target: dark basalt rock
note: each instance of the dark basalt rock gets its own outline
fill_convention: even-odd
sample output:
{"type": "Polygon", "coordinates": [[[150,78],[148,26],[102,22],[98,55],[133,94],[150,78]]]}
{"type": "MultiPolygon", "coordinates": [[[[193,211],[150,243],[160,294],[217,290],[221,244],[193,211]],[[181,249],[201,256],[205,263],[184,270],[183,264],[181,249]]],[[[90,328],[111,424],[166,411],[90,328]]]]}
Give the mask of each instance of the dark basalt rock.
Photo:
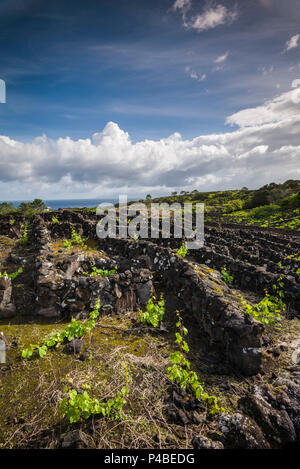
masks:
{"type": "Polygon", "coordinates": [[[4,277],[0,278],[0,319],[3,318],[8,318],[14,316],[16,311],[15,305],[12,302],[12,288],[11,279],[7,277],[4,277]]]}
{"type": "Polygon", "coordinates": [[[193,438],[191,443],[192,443],[194,449],[198,450],[199,449],[208,449],[210,450],[215,449],[217,450],[224,449],[224,447],[222,443],[218,441],[214,441],[210,439],[203,436],[199,436],[201,437],[195,437],[193,438]]]}
{"type": "Polygon", "coordinates": [[[225,449],[271,449],[270,445],[264,436],[262,431],[256,423],[256,422],[241,413],[237,413],[233,415],[228,415],[224,414],[220,417],[218,426],[223,435],[222,441],[224,445],[225,449]]]}
{"type": "Polygon", "coordinates": [[[74,339],[68,343],[65,347],[65,350],[67,353],[78,354],[80,353],[84,345],[84,344],[83,340],[79,339],[74,339]]]}
{"type": "Polygon", "coordinates": [[[82,449],[88,447],[88,438],[86,434],[80,430],[74,430],[69,432],[64,436],[62,440],[61,447],[63,449],[82,449]]]}
{"type": "Polygon", "coordinates": [[[268,441],[276,444],[283,445],[289,443],[294,443],[296,440],[296,433],[292,422],[286,410],[275,410],[268,402],[263,399],[261,395],[252,395],[241,399],[239,402],[239,408],[244,412],[251,416],[256,422],[259,425],[268,441]]]}
{"type": "Polygon", "coordinates": [[[186,414],[182,409],[178,409],[177,411],[177,415],[179,423],[185,426],[186,424],[187,426],[190,422],[190,420],[186,414]]]}
{"type": "Polygon", "coordinates": [[[285,447],[296,446],[300,447],[300,381],[297,371],[290,374],[282,374],[276,377],[272,384],[261,384],[254,386],[253,391],[238,401],[238,406],[241,411],[253,419],[263,432],[264,436],[273,447],[285,447]]]}
{"type": "Polygon", "coordinates": [[[79,357],[80,362],[81,361],[85,361],[89,358],[89,354],[88,351],[84,351],[79,357]]]}

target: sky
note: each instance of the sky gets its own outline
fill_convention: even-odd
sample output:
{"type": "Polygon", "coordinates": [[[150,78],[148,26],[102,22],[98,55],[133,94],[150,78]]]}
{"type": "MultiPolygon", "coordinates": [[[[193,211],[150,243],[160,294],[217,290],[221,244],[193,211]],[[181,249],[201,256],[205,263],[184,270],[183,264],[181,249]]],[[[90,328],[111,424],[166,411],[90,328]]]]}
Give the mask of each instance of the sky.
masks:
{"type": "Polygon", "coordinates": [[[134,197],[169,194],[174,191],[197,189],[201,191],[222,190],[244,187],[257,188],[268,183],[300,178],[300,0],[117,0],[0,0],[0,79],[6,83],[6,103],[0,103],[0,200],[58,199],[118,197],[119,192],[134,197]]]}

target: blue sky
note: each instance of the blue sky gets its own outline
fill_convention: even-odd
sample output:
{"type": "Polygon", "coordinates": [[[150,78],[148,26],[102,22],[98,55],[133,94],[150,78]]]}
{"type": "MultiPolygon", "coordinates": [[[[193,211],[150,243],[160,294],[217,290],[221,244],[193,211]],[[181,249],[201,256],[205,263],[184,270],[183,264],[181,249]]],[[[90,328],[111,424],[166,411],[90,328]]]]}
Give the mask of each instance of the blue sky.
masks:
{"type": "MultiPolygon", "coordinates": [[[[300,109],[287,104],[292,82],[300,77],[299,35],[300,31],[300,6],[297,0],[200,1],[194,0],[135,0],[68,1],[2,0],[0,4],[0,78],[6,81],[7,103],[0,105],[0,133],[3,137],[0,147],[0,199],[39,197],[49,198],[111,195],[122,190],[138,196],[148,192],[167,193],[178,188],[206,190],[231,188],[243,182],[247,185],[258,185],[274,178],[279,182],[297,173],[297,158],[293,157],[287,170],[273,170],[269,129],[265,125],[278,125],[282,117],[259,121],[262,127],[256,142],[241,131],[237,144],[235,137],[245,123],[240,121],[240,111],[248,118],[247,110],[274,107],[277,117],[283,108],[291,107],[283,117],[296,119],[300,109]],[[247,158],[247,169],[252,171],[245,177],[245,166],[236,175],[237,161],[258,147],[268,147],[260,161],[260,174],[255,174],[254,159],[247,158]],[[234,148],[241,147],[240,153],[231,158],[231,147],[222,148],[222,136],[232,133],[234,148]],[[283,100],[278,109],[273,102],[281,95],[283,100]],[[163,142],[174,134],[176,143],[163,142]],[[111,151],[106,139],[111,139],[115,148],[111,151]],[[112,163],[120,167],[120,174],[108,164],[112,163]],[[208,165],[206,160],[213,152],[217,150],[208,165]],[[270,164],[265,168],[266,152],[270,164]]],[[[276,148],[272,148],[273,160],[277,162],[279,151],[293,143],[293,153],[300,142],[293,141],[295,129],[293,121],[276,148]]],[[[257,124],[251,120],[252,129],[257,124]]]]}

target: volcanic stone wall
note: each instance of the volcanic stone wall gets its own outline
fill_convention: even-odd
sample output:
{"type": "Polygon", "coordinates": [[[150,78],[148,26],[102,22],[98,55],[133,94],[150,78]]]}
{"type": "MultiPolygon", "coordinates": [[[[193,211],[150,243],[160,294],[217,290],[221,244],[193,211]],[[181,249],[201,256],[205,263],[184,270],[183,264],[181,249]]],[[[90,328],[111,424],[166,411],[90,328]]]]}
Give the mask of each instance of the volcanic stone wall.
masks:
{"type": "Polygon", "coordinates": [[[166,288],[179,296],[185,304],[185,321],[199,330],[199,340],[203,333],[207,341],[217,349],[226,361],[247,375],[255,374],[260,370],[262,357],[261,340],[263,329],[262,324],[254,320],[242,310],[241,306],[222,279],[220,273],[213,270],[204,265],[200,265],[187,260],[178,258],[170,248],[161,247],[146,241],[137,242],[125,240],[116,240],[108,239],[99,243],[107,246],[114,252],[121,252],[124,257],[137,259],[156,272],[159,279],[166,288]]]}
{"type": "Polygon", "coordinates": [[[135,242],[131,240],[113,239],[99,240],[99,246],[96,252],[85,251],[78,253],[61,249],[61,253],[53,252],[53,242],[58,239],[70,237],[72,226],[85,237],[95,238],[95,222],[91,222],[81,215],[70,211],[65,214],[68,220],[61,223],[54,223],[37,216],[32,220],[30,238],[36,249],[36,256],[34,269],[35,295],[35,313],[48,318],[55,318],[66,315],[86,316],[99,297],[103,310],[120,313],[144,307],[154,290],[153,283],[153,272],[156,280],[164,288],[178,296],[185,304],[185,322],[199,329],[199,340],[204,338],[208,344],[213,345],[227,362],[247,375],[259,372],[262,357],[261,342],[263,326],[244,313],[241,306],[222,279],[220,273],[193,261],[178,258],[172,249],[146,241],[135,242]],[[118,273],[105,278],[83,274],[90,268],[91,262],[99,268],[112,269],[118,263],[118,273]]]}
{"type": "MultiPolygon", "coordinates": [[[[206,226],[204,247],[190,252],[186,259],[179,258],[176,253],[181,241],[176,239],[134,240],[113,239],[97,240],[96,225],[98,218],[94,212],[64,210],[33,217],[28,238],[36,250],[35,264],[33,268],[35,295],[35,314],[51,318],[57,318],[69,314],[79,316],[87,315],[99,297],[104,311],[121,313],[143,307],[154,292],[154,280],[163,288],[177,296],[184,303],[184,321],[199,331],[199,339],[214,347],[227,362],[246,375],[256,374],[260,370],[262,361],[262,336],[264,327],[244,312],[240,302],[224,282],[220,273],[212,268],[221,270],[224,265],[235,277],[235,285],[250,291],[260,291],[274,284],[281,274],[278,262],[287,260],[289,271],[284,280],[287,298],[294,307],[300,308],[300,286],[296,271],[298,265],[296,260],[286,258],[296,252],[300,246],[297,237],[292,238],[272,232],[266,233],[258,230],[249,232],[247,228],[237,229],[227,228],[222,230],[217,226],[206,226]],[[53,246],[57,240],[70,239],[72,227],[83,236],[97,242],[97,248],[91,251],[55,250],[53,246]],[[91,263],[98,268],[111,270],[118,264],[118,273],[106,277],[85,275],[90,269],[91,263]],[[60,221],[54,224],[52,219],[54,215],[60,221]]],[[[1,282],[0,287],[0,312],[13,307],[11,300],[12,291],[9,282],[1,282]]],[[[21,218],[15,222],[14,231],[6,218],[0,225],[2,234],[18,237],[22,223],[21,218]]]]}
{"type": "Polygon", "coordinates": [[[100,269],[112,270],[116,266],[116,262],[103,253],[93,253],[85,252],[70,254],[63,253],[59,256],[54,256],[51,246],[50,232],[40,218],[34,222],[34,230],[39,246],[39,250],[36,261],[36,314],[48,317],[57,317],[64,314],[87,315],[100,297],[102,309],[107,311],[111,310],[120,313],[130,310],[134,310],[146,304],[153,290],[152,275],[147,269],[138,269],[133,273],[129,270],[111,275],[102,279],[101,275],[89,276],[84,273],[89,270],[91,263],[100,269]]]}

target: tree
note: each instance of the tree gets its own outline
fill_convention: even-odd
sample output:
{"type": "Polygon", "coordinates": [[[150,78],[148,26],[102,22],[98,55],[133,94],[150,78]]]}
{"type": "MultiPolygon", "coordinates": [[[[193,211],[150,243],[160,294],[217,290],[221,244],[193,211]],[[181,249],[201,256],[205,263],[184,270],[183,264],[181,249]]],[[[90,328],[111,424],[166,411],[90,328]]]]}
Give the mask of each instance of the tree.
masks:
{"type": "Polygon", "coordinates": [[[261,189],[256,192],[255,192],[253,196],[250,200],[245,203],[245,208],[248,209],[256,208],[257,207],[267,205],[273,202],[271,194],[268,190],[263,190],[261,189]]]}
{"type": "Polygon", "coordinates": [[[32,208],[35,210],[44,210],[46,207],[44,203],[41,199],[37,199],[37,197],[31,204],[32,208]]]}
{"type": "Polygon", "coordinates": [[[15,209],[12,203],[4,202],[2,203],[0,203],[0,214],[5,214],[10,213],[15,211],[15,209]]]}
{"type": "Polygon", "coordinates": [[[34,201],[32,202],[24,202],[20,203],[18,207],[18,211],[20,211],[27,217],[33,216],[35,212],[44,210],[46,207],[44,203],[41,199],[34,199],[34,201]]]}

